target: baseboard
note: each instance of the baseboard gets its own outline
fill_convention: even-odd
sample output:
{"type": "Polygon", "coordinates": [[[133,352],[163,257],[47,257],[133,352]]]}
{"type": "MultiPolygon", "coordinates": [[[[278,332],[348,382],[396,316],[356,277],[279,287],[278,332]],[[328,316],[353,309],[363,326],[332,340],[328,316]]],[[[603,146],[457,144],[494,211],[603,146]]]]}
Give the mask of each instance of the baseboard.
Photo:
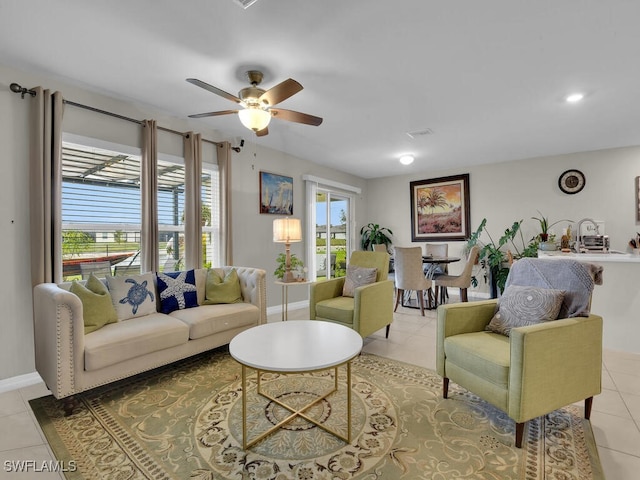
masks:
{"type": "Polygon", "coordinates": [[[37,384],[42,382],[42,378],[40,376],[36,371],[31,373],[25,374],[1,380],[0,381],[0,393],[2,393],[18,389],[37,384]]]}
{"type": "MultiPolygon", "coordinates": [[[[288,311],[306,308],[308,309],[309,303],[307,299],[303,301],[295,302],[288,304],[288,311]]],[[[267,315],[281,314],[283,310],[282,305],[274,305],[276,306],[267,307],[267,315]]]]}

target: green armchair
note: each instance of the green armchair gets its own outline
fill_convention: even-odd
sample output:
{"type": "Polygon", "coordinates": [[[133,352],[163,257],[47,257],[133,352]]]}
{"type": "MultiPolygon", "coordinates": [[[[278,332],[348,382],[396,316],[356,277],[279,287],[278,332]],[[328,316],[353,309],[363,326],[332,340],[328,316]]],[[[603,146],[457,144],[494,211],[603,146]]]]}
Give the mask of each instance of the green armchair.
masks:
{"type": "Polygon", "coordinates": [[[364,338],[381,329],[386,327],[386,335],[388,339],[390,325],[393,320],[393,281],[388,279],[389,261],[390,256],[387,252],[361,251],[354,251],[350,257],[349,265],[372,268],[377,268],[375,283],[355,288],[354,297],[346,297],[342,296],[345,277],[336,278],[325,281],[312,283],[310,287],[310,319],[324,320],[342,324],[354,329],[364,338]]]}
{"type": "MultiPolygon", "coordinates": [[[[593,396],[601,393],[602,339],[603,318],[588,312],[591,291],[578,292],[578,297],[586,298],[587,310],[574,308],[569,314],[582,315],[513,328],[508,336],[484,330],[496,312],[496,300],[444,305],[438,307],[436,356],[437,373],[443,377],[443,397],[448,398],[448,385],[451,380],[507,413],[516,422],[515,445],[521,447],[525,424],[529,420],[576,402],[585,400],[585,418],[589,419],[593,396]]],[[[554,263],[553,268],[537,268],[539,263],[533,263],[538,270],[544,271],[544,284],[556,272],[562,275],[563,266],[560,260],[549,260],[554,263]]],[[[580,274],[583,281],[590,276],[587,269],[580,274]]],[[[566,313],[565,303],[575,301],[575,295],[572,300],[566,297],[562,307],[566,313]]],[[[552,283],[543,288],[560,288],[552,283]]],[[[511,275],[522,259],[512,266],[511,275]]],[[[512,277],[523,279],[526,275],[512,277]]]]}

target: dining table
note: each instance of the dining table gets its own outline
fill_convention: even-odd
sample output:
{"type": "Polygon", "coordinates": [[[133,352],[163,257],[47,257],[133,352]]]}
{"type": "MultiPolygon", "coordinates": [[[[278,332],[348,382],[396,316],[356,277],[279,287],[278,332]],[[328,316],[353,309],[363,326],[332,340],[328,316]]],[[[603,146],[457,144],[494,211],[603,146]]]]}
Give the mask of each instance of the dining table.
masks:
{"type": "MultiPolygon", "coordinates": [[[[461,257],[449,256],[444,257],[438,256],[422,256],[422,263],[427,266],[424,269],[426,278],[433,280],[438,273],[442,272],[442,265],[453,263],[460,261],[461,257]]],[[[402,299],[402,306],[408,308],[420,308],[417,297],[415,300],[411,299],[412,291],[406,291],[402,299]]],[[[428,309],[435,309],[437,305],[437,299],[431,299],[431,290],[429,290],[425,299],[428,309]]]]}

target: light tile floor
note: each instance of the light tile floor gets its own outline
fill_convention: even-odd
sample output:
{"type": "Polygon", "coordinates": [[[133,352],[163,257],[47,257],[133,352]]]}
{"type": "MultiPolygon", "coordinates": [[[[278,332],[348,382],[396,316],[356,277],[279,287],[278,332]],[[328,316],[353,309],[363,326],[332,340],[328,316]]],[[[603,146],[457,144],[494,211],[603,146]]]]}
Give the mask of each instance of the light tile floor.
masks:
{"type": "MultiPolygon", "coordinates": [[[[603,392],[595,398],[592,415],[592,425],[605,475],[609,480],[636,480],[640,469],[640,355],[605,350],[603,365],[603,392]]],[[[17,390],[0,394],[0,480],[17,478],[41,480],[65,478],[60,473],[30,472],[16,473],[15,467],[19,461],[32,461],[43,471],[43,462],[54,462],[54,458],[29,406],[28,400],[49,394],[42,383],[17,390]]],[[[418,310],[399,307],[395,315],[389,339],[384,339],[384,329],[365,339],[364,351],[418,365],[435,370],[435,351],[436,317],[434,311],[428,311],[423,318],[418,310]]],[[[307,309],[289,310],[289,319],[303,319],[308,316],[307,309]]],[[[269,321],[280,321],[280,314],[269,315],[269,321]]],[[[452,295],[451,301],[457,301],[456,297],[452,295]]]]}

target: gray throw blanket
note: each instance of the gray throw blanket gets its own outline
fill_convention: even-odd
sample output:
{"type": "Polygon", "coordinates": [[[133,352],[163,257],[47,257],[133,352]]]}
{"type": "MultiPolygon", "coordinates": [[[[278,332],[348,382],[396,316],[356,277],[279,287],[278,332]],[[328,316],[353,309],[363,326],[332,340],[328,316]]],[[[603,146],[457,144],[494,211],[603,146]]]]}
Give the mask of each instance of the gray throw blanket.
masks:
{"type": "Polygon", "coordinates": [[[524,258],[515,262],[512,266],[505,285],[505,290],[511,285],[527,286],[556,289],[565,291],[565,297],[558,318],[566,318],[589,315],[591,295],[595,284],[602,285],[602,266],[595,264],[581,262],[571,259],[554,259],[524,258]]]}

